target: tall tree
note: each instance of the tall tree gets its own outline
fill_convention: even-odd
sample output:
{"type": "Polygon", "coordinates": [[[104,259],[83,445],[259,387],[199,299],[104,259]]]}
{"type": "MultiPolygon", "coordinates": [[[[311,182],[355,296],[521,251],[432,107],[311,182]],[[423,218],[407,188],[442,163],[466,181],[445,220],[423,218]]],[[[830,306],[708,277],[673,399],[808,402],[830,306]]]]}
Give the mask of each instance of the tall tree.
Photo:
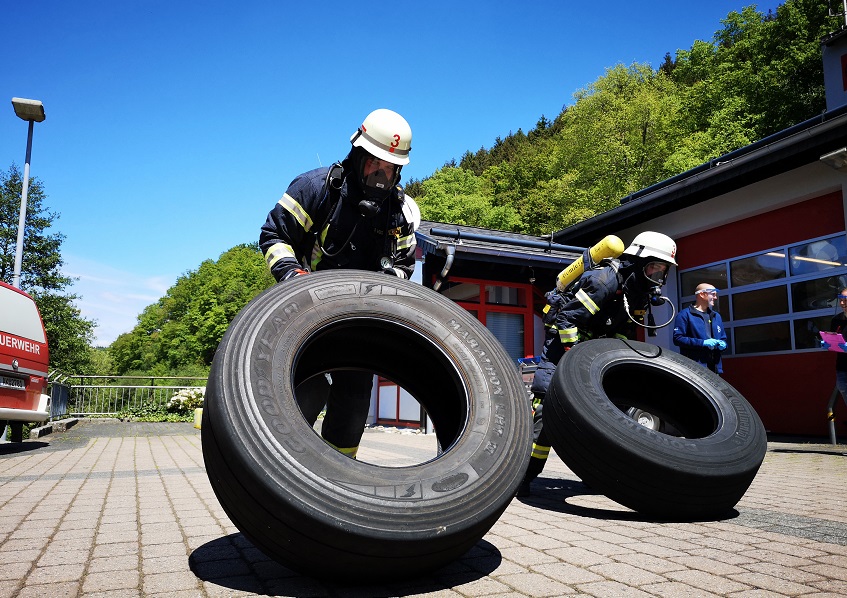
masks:
{"type": "MultiPolygon", "coordinates": [[[[51,368],[73,373],[85,371],[90,362],[90,351],[95,323],[83,317],[74,303],[79,297],[66,290],[73,280],[62,274],[61,246],[66,236],[58,232],[51,232],[59,214],[48,209],[43,184],[37,179],[31,177],[28,188],[26,218],[21,270],[21,289],[32,295],[38,306],[43,319],[50,349],[51,368]]],[[[23,177],[19,169],[13,164],[6,172],[0,172],[0,278],[10,284],[13,278],[23,177]]]]}
{"type": "Polygon", "coordinates": [[[251,298],[275,283],[256,244],[243,244],[235,247],[222,254],[217,261],[205,260],[198,269],[182,275],[158,302],[147,307],[138,318],[138,323],[131,332],[120,336],[110,347],[117,373],[143,372],[156,375],[198,373],[210,365],[216,349],[232,319],[251,298]]]}
{"type": "Polygon", "coordinates": [[[425,192],[418,202],[421,210],[422,217],[429,220],[471,226],[508,230],[514,230],[520,226],[520,217],[511,206],[495,206],[492,190],[485,180],[462,168],[454,167],[443,167],[421,184],[425,192]]]}
{"type": "MultiPolygon", "coordinates": [[[[748,131],[735,142],[743,144],[745,140],[754,141],[808,119],[824,110],[825,104],[820,39],[840,27],[839,18],[829,15],[827,3],[816,0],[786,0],[774,13],[762,14],[752,5],[729,13],[711,43],[695,42],[691,49],[678,52],[671,76],[687,90],[685,104],[693,130],[701,132],[715,131],[735,119],[742,118],[748,131]]],[[[728,148],[715,148],[720,152],[728,148]]]]}

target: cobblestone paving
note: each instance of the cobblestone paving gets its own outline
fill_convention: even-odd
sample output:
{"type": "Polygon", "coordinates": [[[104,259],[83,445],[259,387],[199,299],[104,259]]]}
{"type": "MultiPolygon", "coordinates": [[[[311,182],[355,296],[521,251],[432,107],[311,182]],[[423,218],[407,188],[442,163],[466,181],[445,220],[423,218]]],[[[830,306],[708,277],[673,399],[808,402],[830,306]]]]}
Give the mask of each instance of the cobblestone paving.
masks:
{"type": "MultiPolygon", "coordinates": [[[[731,517],[718,521],[665,523],[648,520],[587,489],[555,455],[528,499],[515,499],[489,533],[464,557],[425,578],[395,584],[346,587],[299,575],[268,559],[237,531],[218,504],[204,471],[199,432],[189,424],[145,424],[87,420],[64,432],[17,444],[0,444],[0,598],[39,596],[133,597],[140,596],[311,596],[548,597],[789,597],[820,598],[847,595],[847,446],[771,443],[761,471],[731,517]]],[[[359,455],[364,461],[395,466],[435,457],[437,450],[432,436],[369,431],[359,455]]]]}

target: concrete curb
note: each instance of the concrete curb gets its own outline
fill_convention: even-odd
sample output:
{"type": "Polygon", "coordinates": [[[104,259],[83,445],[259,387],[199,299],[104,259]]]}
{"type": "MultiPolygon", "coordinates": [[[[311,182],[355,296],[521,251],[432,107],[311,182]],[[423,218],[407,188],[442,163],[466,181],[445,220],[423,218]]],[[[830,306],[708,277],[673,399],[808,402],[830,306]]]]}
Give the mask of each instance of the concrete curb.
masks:
{"type": "Polygon", "coordinates": [[[63,432],[71,428],[79,422],[79,418],[71,418],[67,419],[59,420],[40,427],[31,429],[29,437],[30,440],[34,440],[55,432],[63,432]]]}

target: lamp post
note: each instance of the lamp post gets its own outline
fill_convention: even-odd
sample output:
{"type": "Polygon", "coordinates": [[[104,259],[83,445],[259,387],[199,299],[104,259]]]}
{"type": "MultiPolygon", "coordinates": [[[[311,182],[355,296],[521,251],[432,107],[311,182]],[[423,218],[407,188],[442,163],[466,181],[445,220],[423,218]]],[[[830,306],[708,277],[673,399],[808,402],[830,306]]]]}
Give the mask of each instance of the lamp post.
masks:
{"type": "Polygon", "coordinates": [[[28,121],[28,134],[24,172],[22,186],[21,205],[20,209],[12,286],[20,289],[20,284],[26,212],[27,197],[29,181],[29,174],[33,131],[35,122],[41,122],[45,120],[45,111],[41,101],[21,98],[12,98],[12,102],[16,115],[23,120],[28,121]]]}

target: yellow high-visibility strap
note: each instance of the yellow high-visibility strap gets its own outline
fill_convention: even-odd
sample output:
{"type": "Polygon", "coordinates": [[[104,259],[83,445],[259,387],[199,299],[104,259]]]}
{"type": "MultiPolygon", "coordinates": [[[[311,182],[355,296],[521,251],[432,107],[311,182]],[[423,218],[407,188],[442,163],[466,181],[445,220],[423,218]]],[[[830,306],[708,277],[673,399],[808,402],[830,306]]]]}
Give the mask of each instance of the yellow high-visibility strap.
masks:
{"type": "Polygon", "coordinates": [[[576,343],[579,339],[579,333],[577,327],[565,329],[560,330],[559,335],[560,341],[563,343],[576,343]]]}
{"type": "Polygon", "coordinates": [[[410,248],[415,242],[415,238],[414,234],[408,236],[402,237],[397,238],[397,250],[404,250],[410,248]]]}
{"type": "Polygon", "coordinates": [[[313,222],[310,216],[296,200],[285,192],[285,195],[277,202],[293,216],[306,232],[310,231],[313,225],[313,222]]]}
{"type": "Polygon", "coordinates": [[[597,305],[583,289],[579,289],[576,293],[575,296],[585,307],[591,315],[595,315],[599,311],[599,307],[597,305]]]}
{"type": "Polygon", "coordinates": [[[548,446],[541,446],[533,443],[531,457],[539,459],[545,460],[549,457],[550,447],[548,446]]]}
{"type": "Polygon", "coordinates": [[[310,264],[312,271],[316,271],[319,263],[321,261],[324,254],[321,248],[325,242],[326,237],[330,226],[327,224],[318,236],[318,242],[315,243],[311,254],[310,264]]]}
{"type": "Polygon", "coordinates": [[[289,257],[292,257],[296,259],[293,249],[290,245],[282,243],[275,243],[265,252],[265,259],[270,269],[273,265],[281,259],[289,257]]]}

